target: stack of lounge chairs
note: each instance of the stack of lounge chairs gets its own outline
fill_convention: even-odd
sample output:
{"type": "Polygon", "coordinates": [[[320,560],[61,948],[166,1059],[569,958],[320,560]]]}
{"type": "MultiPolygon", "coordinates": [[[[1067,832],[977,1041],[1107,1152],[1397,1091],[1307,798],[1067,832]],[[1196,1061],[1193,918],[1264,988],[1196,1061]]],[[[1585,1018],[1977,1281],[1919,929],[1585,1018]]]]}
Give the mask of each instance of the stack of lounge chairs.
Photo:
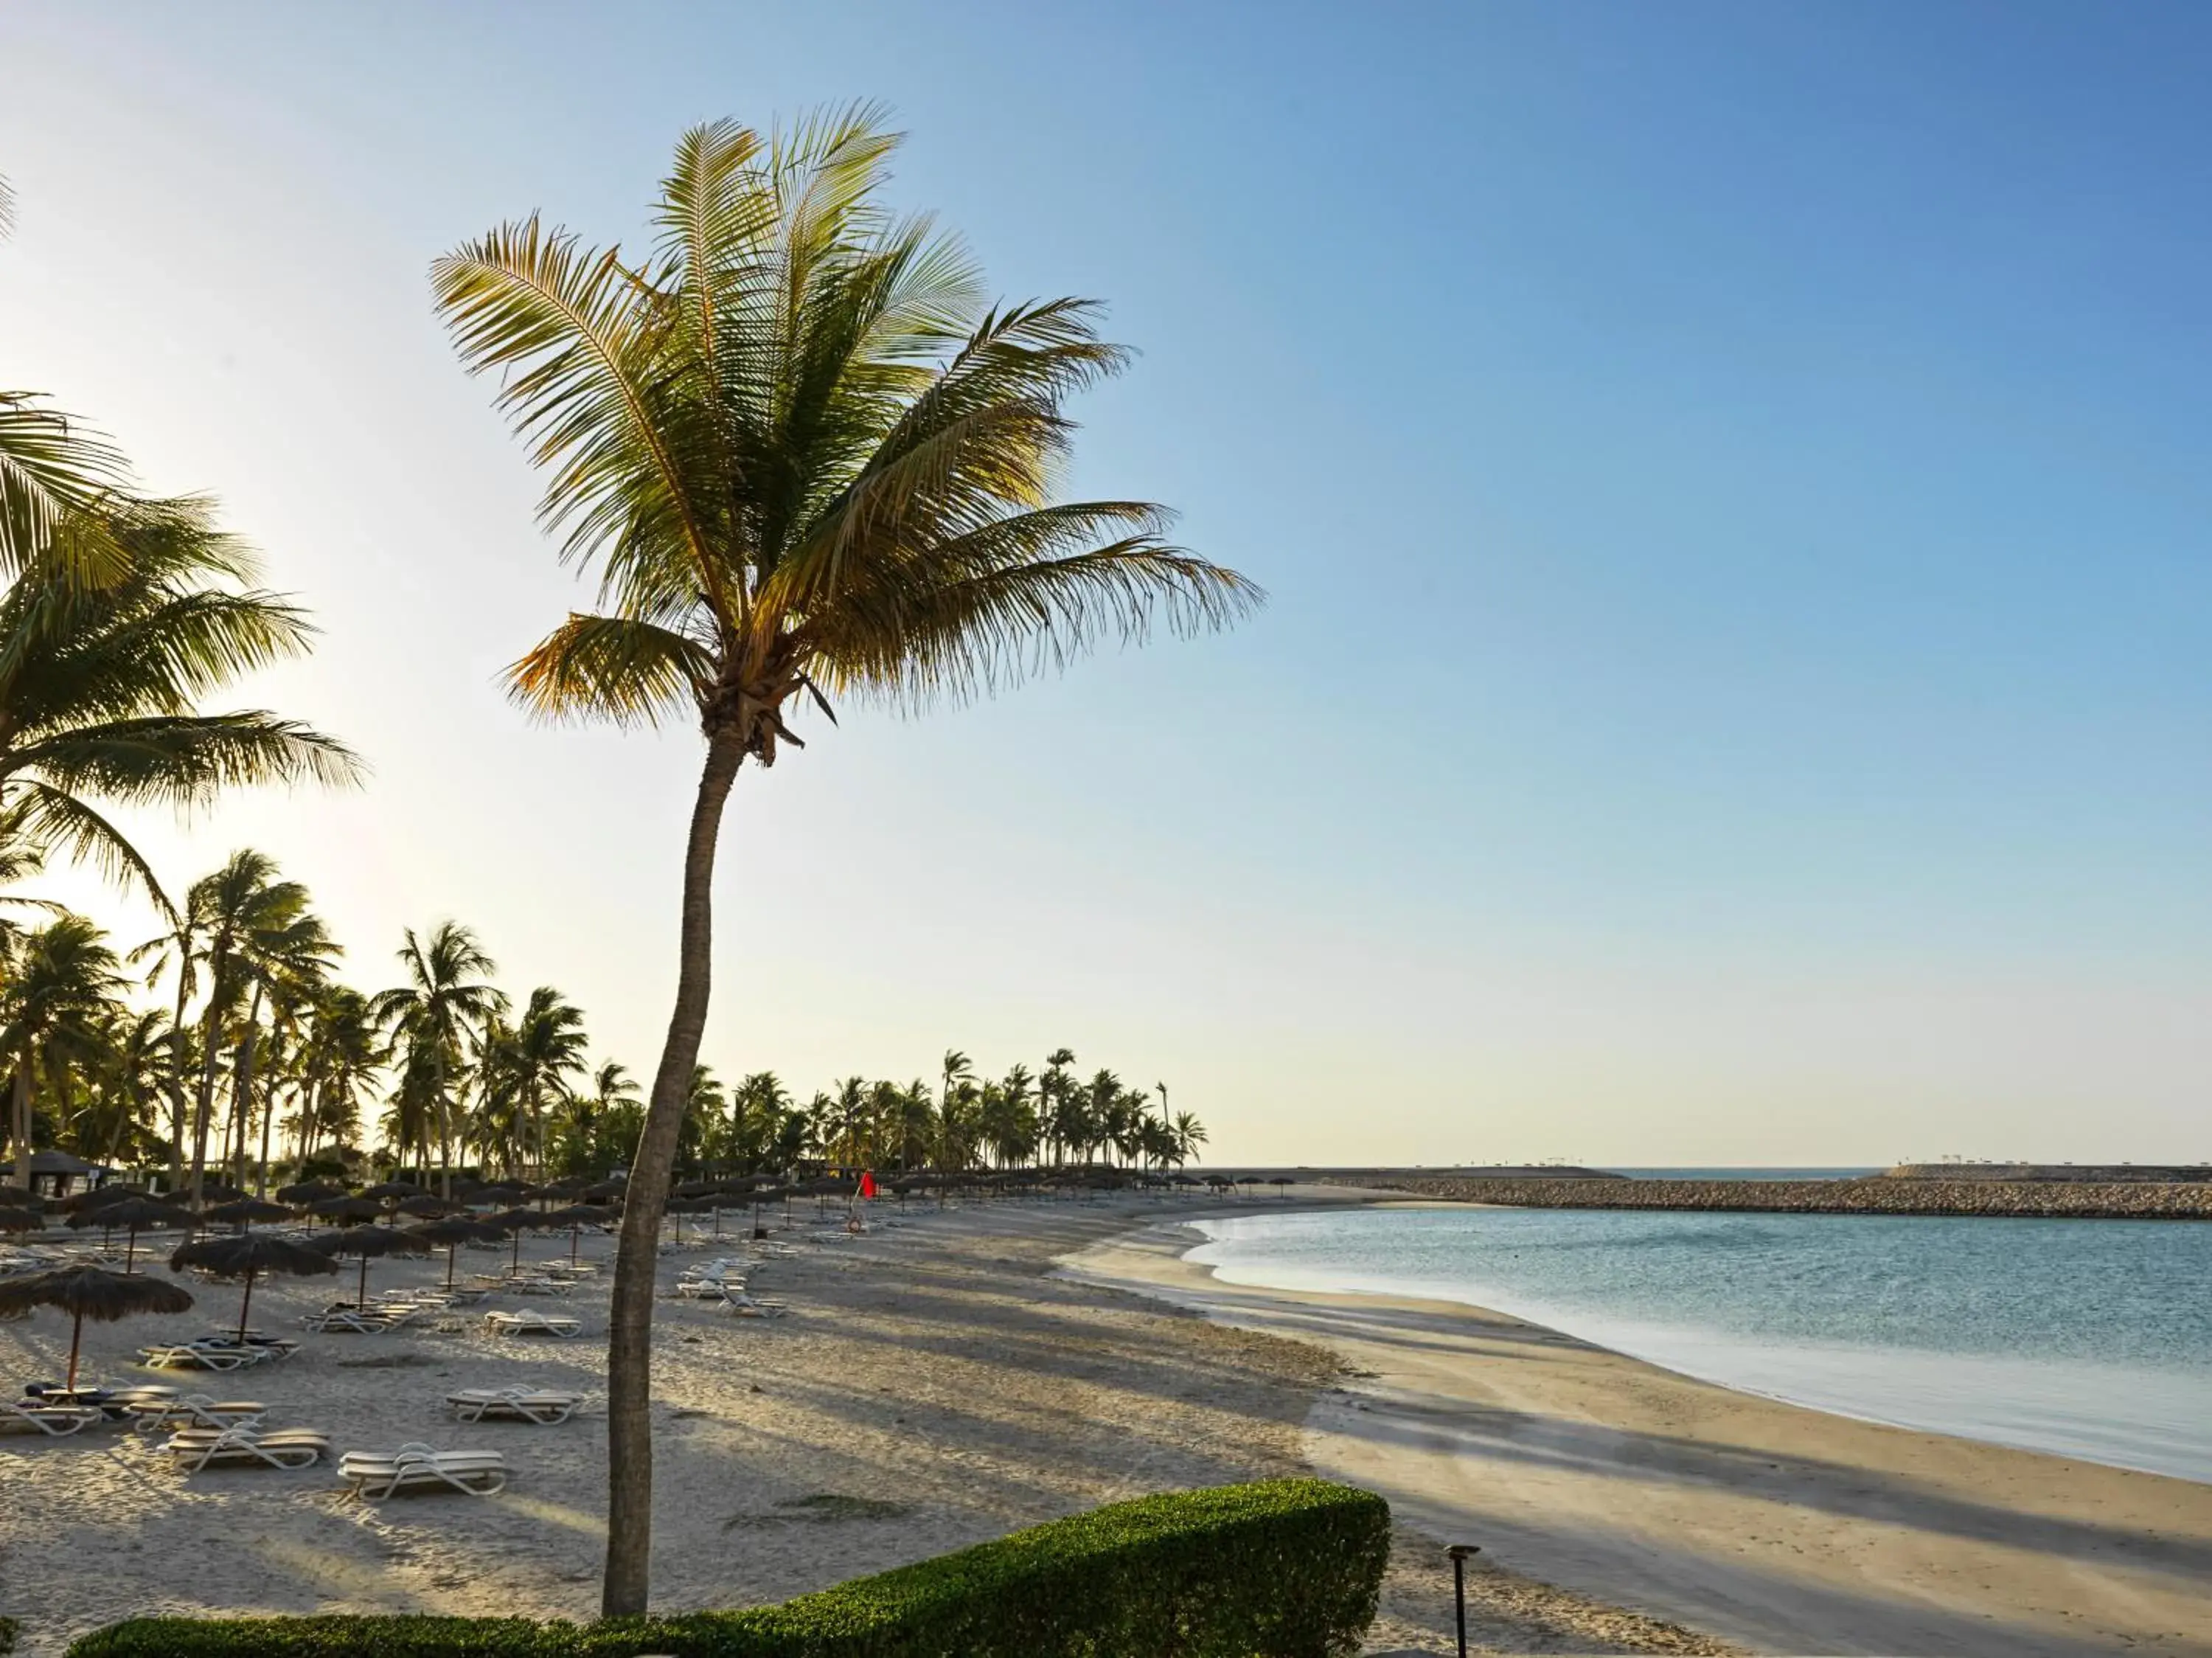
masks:
{"type": "Polygon", "coordinates": [[[339,1459],[338,1472],[358,1498],[378,1500],[410,1490],[453,1490],[485,1496],[503,1490],[509,1472],[503,1454],[495,1451],[441,1451],[425,1444],[410,1443],[392,1452],[349,1452],[339,1459]]]}
{"type": "Polygon", "coordinates": [[[484,1315],[486,1331],[494,1335],[545,1334],[559,1338],[572,1338],[580,1334],[580,1321],[571,1315],[540,1313],[533,1309],[507,1311],[496,1309],[484,1315]]]}
{"type": "Polygon", "coordinates": [[[562,1390],[512,1387],[502,1389],[464,1389],[447,1394],[446,1402],[459,1421],[473,1423],[490,1418],[524,1421],[540,1425],[556,1425],[568,1421],[584,1401],[583,1394],[562,1390]]]}

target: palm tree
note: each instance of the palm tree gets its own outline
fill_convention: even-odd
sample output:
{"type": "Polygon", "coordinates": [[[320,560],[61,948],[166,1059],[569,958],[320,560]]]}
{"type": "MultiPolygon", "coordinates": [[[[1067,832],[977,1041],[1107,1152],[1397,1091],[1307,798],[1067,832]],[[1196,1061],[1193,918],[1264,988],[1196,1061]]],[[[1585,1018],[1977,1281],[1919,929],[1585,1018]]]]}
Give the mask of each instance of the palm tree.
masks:
{"type": "Polygon", "coordinates": [[[1067,395],[1122,367],[1127,353],[1097,337],[1095,306],[1076,299],[987,309],[978,272],[961,247],[877,199],[896,137],[858,108],[811,119],[771,139],[729,121],[686,133],[656,209],[657,247],[640,262],[529,220],[504,226],[435,263],[433,288],[466,367],[501,376],[501,400],[551,476],[541,511],[571,559],[600,565],[602,611],[572,616],[514,667],[510,685],[522,704],[548,717],[697,721],[705,752],[684,856],[678,990],[626,1207],[610,1326],[610,1524],[604,1611],[642,1612],[648,1599],[651,1478],[649,1349],[654,1241],[709,1003],[712,869],[723,807],[744,759],[769,767],[794,735],[786,716],[803,697],[828,716],[835,693],[908,707],[989,691],[1064,661],[1102,636],[1139,638],[1155,619],[1185,633],[1226,624],[1260,598],[1245,580],[1166,543],[1164,511],[1142,501],[1054,503],[1050,489],[1072,446],[1067,395]]]}
{"type": "Polygon", "coordinates": [[[207,1146],[218,1064],[226,1048],[224,1036],[243,1013],[258,1026],[259,998],[285,981],[315,975],[337,948],[319,920],[307,911],[308,892],[300,882],[277,880],[276,863],[263,853],[242,849],[220,869],[196,882],[186,896],[185,914],[199,918],[195,959],[208,984],[198,1035],[200,1074],[192,1122],[188,1189],[191,1204],[199,1204],[204,1190],[207,1146]],[[250,991],[255,999],[251,1009],[243,1008],[250,991]]]}
{"type": "Polygon", "coordinates": [[[313,631],[302,612],[275,594],[249,586],[255,562],[240,543],[215,529],[205,502],[187,501],[118,507],[110,523],[129,564],[118,576],[98,584],[75,579],[51,559],[38,560],[0,598],[0,803],[20,812],[22,831],[36,843],[88,860],[107,875],[137,880],[166,911],[169,903],[144,858],[94,801],[191,808],[235,784],[308,779],[333,783],[353,781],[358,763],[337,741],[262,710],[211,715],[197,711],[199,699],[243,674],[301,653],[313,631]]]}
{"type": "Polygon", "coordinates": [[[1063,1046],[1045,1056],[1045,1069],[1038,1081],[1047,1137],[1054,1148],[1054,1159],[1056,1163],[1066,1161],[1066,1119],[1070,1069],[1076,1062],[1074,1051],[1063,1046]]]}
{"type": "MultiPolygon", "coordinates": [[[[205,883],[197,883],[187,892],[185,905],[168,912],[166,931],[135,948],[127,958],[133,966],[152,959],[146,985],[150,989],[166,971],[174,973],[175,982],[173,1027],[180,1034],[186,1029],[186,1009],[197,989],[197,971],[210,921],[204,911],[205,883]]],[[[171,1128],[167,1190],[175,1193],[182,1184],[187,1119],[187,1068],[191,1042],[180,1039],[171,1045],[169,1077],[171,1128]]]]}
{"type": "Polygon", "coordinates": [[[554,987],[540,986],[533,990],[514,1027],[509,1058],[532,1136],[532,1155],[542,1175],[547,1161],[545,1109],[548,1100],[566,1091],[570,1078],[586,1071],[587,1042],[581,1010],[566,1001],[554,987]]]}
{"type": "Polygon", "coordinates": [[[301,1058],[302,1089],[296,1142],[302,1162],[329,1138],[343,1145],[357,1128],[361,1093],[388,1057],[366,997],[350,987],[329,984],[321,987],[312,1011],[301,1058]]]}
{"type": "Polygon", "coordinates": [[[1182,1112],[1176,1114],[1173,1124],[1172,1131],[1178,1163],[1192,1160],[1197,1156],[1199,1149],[1208,1138],[1206,1131],[1193,1112],[1182,1112]]]}
{"type": "Polygon", "coordinates": [[[7,965],[4,987],[0,991],[0,1046],[13,1066],[11,1136],[16,1186],[29,1188],[34,1095],[37,1081],[70,1063],[94,1061],[103,1050],[103,1027],[125,1012],[121,997],[127,982],[103,931],[84,917],[67,913],[22,938],[7,965]]]}
{"type": "MultiPolygon", "coordinates": [[[[448,920],[439,923],[424,938],[406,929],[398,958],[407,973],[407,984],[379,993],[370,1003],[371,1015],[380,1027],[402,1035],[428,1071],[428,1107],[422,1131],[435,1137],[440,1146],[446,1193],[450,1196],[453,1116],[448,1092],[449,1076],[459,1067],[470,1040],[491,1018],[506,1013],[507,998],[487,981],[496,967],[467,926],[448,920]]],[[[428,1137],[422,1142],[426,1171],[432,1147],[428,1137]]]]}

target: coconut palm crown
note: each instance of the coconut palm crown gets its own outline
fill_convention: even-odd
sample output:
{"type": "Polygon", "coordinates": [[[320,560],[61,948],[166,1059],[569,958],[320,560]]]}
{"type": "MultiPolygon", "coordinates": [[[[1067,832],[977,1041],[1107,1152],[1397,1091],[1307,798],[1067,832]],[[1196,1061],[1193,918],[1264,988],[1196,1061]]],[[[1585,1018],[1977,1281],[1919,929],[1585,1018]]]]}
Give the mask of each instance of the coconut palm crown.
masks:
{"type": "Polygon", "coordinates": [[[1097,334],[1098,307],[1079,298],[991,306],[972,258],[927,218],[893,215],[879,199],[897,139],[873,108],[855,106],[767,136],[726,120],[685,133],[653,212],[654,241],[637,258],[528,219],[503,225],[434,264],[433,292],[465,365],[500,377],[499,400],[548,476],[540,515],[570,559],[599,576],[598,609],[571,616],[512,667],[512,693],[538,715],[639,723],[696,719],[707,747],[686,848],[677,997],[630,1179],[609,1332],[610,1514],[605,1612],[646,1608],[652,1515],[648,1355],[654,1231],[667,1193],[708,1003],[712,869],[722,808],[744,760],[774,765],[802,701],[833,718],[833,700],[855,697],[908,710],[1005,686],[1109,637],[1135,642],[1157,623],[1186,634],[1227,624],[1261,600],[1250,582],[1169,543],[1166,511],[1142,500],[1055,501],[1073,433],[1065,400],[1125,364],[1127,354],[1097,334]]]}

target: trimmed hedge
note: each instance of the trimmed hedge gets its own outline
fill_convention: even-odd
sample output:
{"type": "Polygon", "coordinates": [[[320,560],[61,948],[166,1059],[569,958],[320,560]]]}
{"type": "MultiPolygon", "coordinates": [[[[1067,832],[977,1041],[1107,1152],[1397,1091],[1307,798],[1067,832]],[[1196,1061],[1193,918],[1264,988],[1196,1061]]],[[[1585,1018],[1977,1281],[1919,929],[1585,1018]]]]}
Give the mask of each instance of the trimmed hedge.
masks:
{"type": "Polygon", "coordinates": [[[129,1620],[83,1636],[69,1649],[69,1658],[633,1658],[655,1653],[678,1658],[1338,1658],[1354,1652],[1373,1615],[1389,1547],[1389,1509],[1375,1494],[1315,1480],[1283,1480],[1152,1496],[1109,1507],[772,1606],[591,1624],[403,1616],[129,1620]]]}

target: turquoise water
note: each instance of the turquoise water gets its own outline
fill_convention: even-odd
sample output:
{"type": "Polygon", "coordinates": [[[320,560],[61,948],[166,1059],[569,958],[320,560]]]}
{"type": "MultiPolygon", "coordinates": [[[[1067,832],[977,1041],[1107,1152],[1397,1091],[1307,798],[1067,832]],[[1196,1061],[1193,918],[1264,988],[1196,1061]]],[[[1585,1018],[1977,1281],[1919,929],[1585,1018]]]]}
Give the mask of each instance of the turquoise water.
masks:
{"type": "Polygon", "coordinates": [[[2212,1224],[1883,1216],[1628,1213],[1469,1208],[1308,1212],[1199,1222],[1210,1240],[1191,1255],[1229,1282],[1286,1288],[1385,1293],[1459,1301],[1509,1313],[1705,1380],[1845,1414],[2212,1482],[2212,1224]]]}

